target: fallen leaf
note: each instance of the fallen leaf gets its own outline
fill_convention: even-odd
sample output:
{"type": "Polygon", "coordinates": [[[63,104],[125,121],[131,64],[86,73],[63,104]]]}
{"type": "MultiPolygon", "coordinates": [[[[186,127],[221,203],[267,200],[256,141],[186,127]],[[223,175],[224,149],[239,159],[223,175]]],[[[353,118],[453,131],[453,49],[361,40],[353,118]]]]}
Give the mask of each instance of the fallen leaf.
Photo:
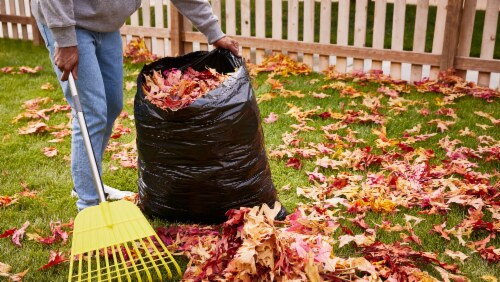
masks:
{"type": "Polygon", "coordinates": [[[54,266],[62,263],[68,261],[63,252],[56,251],[50,250],[50,255],[48,263],[38,269],[39,270],[43,270],[54,266]]]}
{"type": "Polygon", "coordinates": [[[58,150],[54,147],[44,147],[43,150],[44,155],[50,158],[52,158],[58,155],[58,150]]]}
{"type": "Polygon", "coordinates": [[[43,90],[53,90],[55,89],[53,85],[49,82],[46,83],[41,86],[42,91],[43,90]]]}
{"type": "Polygon", "coordinates": [[[462,262],[460,263],[464,263],[465,259],[469,258],[470,257],[461,252],[457,251],[453,251],[446,249],[444,253],[454,259],[458,259],[462,262]]]}
{"type": "Polygon", "coordinates": [[[15,245],[19,247],[22,247],[21,240],[22,242],[26,228],[30,225],[30,221],[26,221],[21,228],[15,231],[12,235],[12,241],[14,244],[15,245]]]}
{"type": "Polygon", "coordinates": [[[277,121],[279,117],[273,112],[271,112],[268,117],[264,118],[264,123],[268,124],[273,123],[277,121]]]}

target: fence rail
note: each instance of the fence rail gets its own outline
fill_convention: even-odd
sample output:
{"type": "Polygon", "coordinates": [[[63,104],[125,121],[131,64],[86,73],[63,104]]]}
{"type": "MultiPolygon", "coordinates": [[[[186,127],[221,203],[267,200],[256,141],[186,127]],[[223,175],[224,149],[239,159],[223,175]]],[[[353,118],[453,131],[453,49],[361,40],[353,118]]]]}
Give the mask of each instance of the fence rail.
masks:
{"type": "MultiPolygon", "coordinates": [[[[218,17],[225,33],[237,39],[242,47],[242,55],[250,61],[260,63],[266,54],[273,52],[283,52],[295,59],[306,63],[320,71],[335,63],[338,72],[365,71],[369,69],[382,69],[393,77],[416,81],[425,77],[436,78],[439,71],[454,68],[461,77],[476,80],[481,86],[499,85],[500,61],[499,18],[500,0],[480,0],[482,8],[486,2],[486,10],[479,10],[478,0],[430,0],[372,0],[210,0],[214,11],[218,17]],[[481,47],[476,46],[473,40],[479,41],[481,47]]],[[[171,5],[169,0],[142,0],[142,6],[121,29],[124,44],[134,37],[143,37],[148,47],[159,56],[177,55],[195,50],[207,50],[211,48],[202,34],[194,30],[190,22],[171,5]]],[[[29,0],[0,0],[0,37],[6,37],[33,40],[36,44],[40,39],[29,11],[29,0]]]]}

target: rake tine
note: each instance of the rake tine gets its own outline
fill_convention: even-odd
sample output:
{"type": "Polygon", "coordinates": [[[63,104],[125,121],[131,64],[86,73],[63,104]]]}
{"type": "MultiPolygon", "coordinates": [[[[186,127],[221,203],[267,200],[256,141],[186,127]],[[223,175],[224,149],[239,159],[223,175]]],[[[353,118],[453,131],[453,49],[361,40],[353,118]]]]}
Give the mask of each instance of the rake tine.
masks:
{"type": "Polygon", "coordinates": [[[171,261],[174,265],[179,275],[181,274],[181,270],[179,266],[173,257],[164,244],[158,236],[159,235],[154,235],[156,240],[157,240],[163,249],[170,259],[171,261]]]}
{"type": "Polygon", "coordinates": [[[120,272],[119,265],[118,267],[119,262],[116,256],[116,254],[113,244],[111,247],[113,258],[114,265],[115,267],[118,280],[120,282],[122,281],[121,276],[122,276],[120,272]]]}
{"type": "Polygon", "coordinates": [[[73,273],[74,262],[74,258],[72,255],[70,258],[70,265],[68,278],[68,282],[71,282],[72,277],[73,273]]]}
{"type": "Polygon", "coordinates": [[[148,250],[147,246],[143,240],[144,239],[139,239],[139,242],[140,240],[142,247],[147,251],[145,252],[155,270],[157,274],[159,279],[162,280],[162,276],[161,272],[155,262],[153,258],[148,250]]]}
{"type": "MultiPolygon", "coordinates": [[[[152,241],[150,237],[148,237],[148,240],[154,249],[157,255],[164,266],[168,273],[168,278],[170,279],[172,278],[172,274],[170,269],[168,265],[163,258],[162,254],[157,248],[153,241],[152,241]]],[[[167,251],[168,253],[168,250],[167,251]]]]}
{"type": "Polygon", "coordinates": [[[88,269],[87,270],[88,275],[86,276],[88,276],[87,281],[91,281],[91,269],[92,269],[91,265],[92,259],[91,260],[93,252],[91,251],[87,254],[89,254],[87,262],[88,269]]]}
{"type": "Polygon", "coordinates": [[[107,273],[108,281],[111,281],[111,275],[110,271],[111,271],[109,263],[108,254],[108,250],[107,246],[104,250],[104,254],[107,273]]]}
{"type": "Polygon", "coordinates": [[[83,257],[83,253],[79,255],[79,260],[78,275],[78,282],[79,282],[83,281],[81,279],[82,273],[83,257]]]}
{"type": "Polygon", "coordinates": [[[134,268],[135,273],[137,278],[139,282],[142,282],[142,278],[140,277],[139,272],[136,265],[132,255],[128,246],[128,243],[126,242],[125,241],[124,246],[126,251],[128,255],[133,268],[134,268]]]}
{"type": "Polygon", "coordinates": [[[118,246],[118,250],[119,256],[120,257],[124,267],[126,274],[128,282],[131,282],[131,280],[128,269],[127,265],[120,247],[120,245],[116,245],[118,246]]]}
{"type": "Polygon", "coordinates": [[[140,260],[143,267],[143,271],[145,271],[149,281],[152,281],[152,278],[148,268],[147,265],[143,259],[141,252],[138,249],[136,245],[133,241],[131,244],[133,247],[138,256],[139,260],[140,260]]]}
{"type": "Polygon", "coordinates": [[[96,250],[96,273],[98,282],[99,282],[103,281],[101,280],[100,259],[100,255],[99,250],[96,250]]]}

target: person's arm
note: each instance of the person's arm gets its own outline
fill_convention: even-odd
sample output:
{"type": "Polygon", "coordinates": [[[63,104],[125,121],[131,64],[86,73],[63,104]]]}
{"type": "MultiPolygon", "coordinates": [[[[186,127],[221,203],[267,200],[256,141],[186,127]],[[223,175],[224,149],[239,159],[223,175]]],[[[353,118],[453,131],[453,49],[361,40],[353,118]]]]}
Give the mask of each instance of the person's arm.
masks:
{"type": "Polygon", "coordinates": [[[228,49],[235,55],[239,55],[239,47],[237,41],[226,36],[222,31],[219,24],[218,19],[214,14],[208,0],[170,0],[175,5],[179,12],[188,18],[193,23],[195,27],[207,37],[208,42],[216,47],[228,49]]]}
{"type": "Polygon", "coordinates": [[[78,57],[77,41],[76,36],[74,15],[73,0],[40,0],[40,8],[48,27],[51,31],[55,44],[54,64],[63,72],[61,79],[63,81],[67,80],[70,72],[73,73],[74,78],[77,79],[78,57]]]}

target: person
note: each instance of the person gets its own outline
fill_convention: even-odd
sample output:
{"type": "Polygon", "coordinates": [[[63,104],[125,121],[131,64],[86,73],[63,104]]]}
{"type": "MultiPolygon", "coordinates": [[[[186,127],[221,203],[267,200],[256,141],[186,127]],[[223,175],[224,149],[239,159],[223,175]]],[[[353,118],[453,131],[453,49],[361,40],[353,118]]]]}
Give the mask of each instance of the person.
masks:
{"type": "MultiPolygon", "coordinates": [[[[112,132],[114,122],[123,109],[123,67],[122,42],[119,29],[130,15],[140,7],[142,0],[32,0],[31,5],[32,13],[48,50],[54,68],[67,101],[72,106],[73,102],[67,81],[70,73],[73,75],[85,113],[89,132],[100,174],[102,172],[102,161],[104,152],[112,132]]],[[[72,194],[78,196],[77,207],[80,211],[87,207],[96,205],[99,203],[77,118],[73,118],[72,127],[71,162],[71,172],[74,186],[72,194]]],[[[209,43],[219,48],[229,49],[233,54],[238,55],[238,42],[223,33],[218,22],[218,18],[213,14],[210,4],[205,0],[170,0],[180,12],[188,18],[207,38],[209,43]]],[[[105,193],[110,200],[122,198],[134,193],[120,190],[104,185],[105,193]]],[[[72,115],[76,117],[75,110],[72,115]]]]}

